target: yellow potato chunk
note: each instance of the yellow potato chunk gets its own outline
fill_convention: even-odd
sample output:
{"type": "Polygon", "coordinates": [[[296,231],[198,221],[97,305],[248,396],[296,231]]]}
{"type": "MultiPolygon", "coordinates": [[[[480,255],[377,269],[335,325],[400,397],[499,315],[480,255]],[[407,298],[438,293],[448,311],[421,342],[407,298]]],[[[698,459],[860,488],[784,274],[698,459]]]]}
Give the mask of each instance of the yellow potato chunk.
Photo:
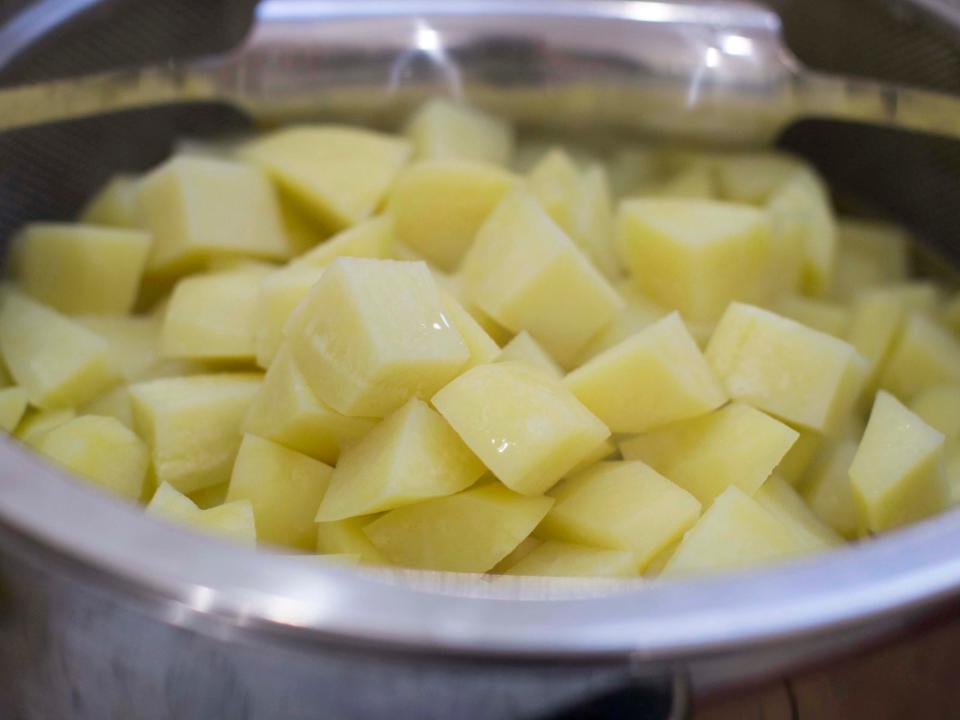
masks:
{"type": "Polygon", "coordinates": [[[27,392],[22,388],[14,386],[0,389],[0,429],[11,434],[17,427],[26,412],[28,403],[27,392]]]}
{"type": "Polygon", "coordinates": [[[839,534],[850,540],[857,538],[860,533],[859,511],[849,477],[849,468],[857,451],[858,439],[845,438],[834,442],[827,443],[818,454],[801,488],[802,494],[808,505],[821,520],[839,534]]]}
{"type": "Polygon", "coordinates": [[[150,515],[188,526],[195,530],[252,547],[256,545],[257,535],[253,507],[249,501],[245,500],[233,502],[207,509],[201,509],[188,497],[182,494],[168,483],[162,483],[147,506],[146,513],[150,515]]]}
{"type": "Polygon", "coordinates": [[[526,331],[522,331],[508,342],[496,358],[496,362],[520,362],[543,371],[550,377],[556,380],[561,380],[563,376],[563,371],[553,359],[526,331]]]}
{"type": "Polygon", "coordinates": [[[284,341],[284,330],[293,313],[325,271],[325,267],[317,267],[292,263],[287,266],[271,273],[262,279],[254,313],[254,342],[257,364],[263,368],[269,368],[284,341]]]}
{"type": "Polygon", "coordinates": [[[390,192],[387,207],[393,217],[396,236],[398,241],[420,253],[440,268],[447,271],[455,269],[472,242],[477,231],[487,216],[517,181],[515,176],[495,166],[482,163],[448,160],[434,160],[413,164],[398,177],[390,192]]]}
{"type": "Polygon", "coordinates": [[[109,180],[86,205],[80,216],[80,222],[91,224],[125,228],[139,228],[142,223],[137,197],[138,178],[132,175],[118,174],[109,180]]]}
{"type": "Polygon", "coordinates": [[[947,442],[960,437],[960,385],[956,384],[932,386],[918,393],[909,404],[911,411],[918,415],[922,420],[944,435],[947,442]]]}
{"type": "Polygon", "coordinates": [[[128,428],[115,419],[90,415],[74,418],[47,432],[39,444],[38,451],[74,473],[107,490],[134,501],[140,497],[150,460],[147,448],[141,439],[128,428]]]}
{"type": "Polygon", "coordinates": [[[585,406],[616,433],[640,433],[673,422],[706,414],[727,402],[727,395],[677,313],[672,313],[616,346],[598,355],[568,375],[563,382],[585,406]]]}
{"type": "Polygon", "coordinates": [[[902,280],[907,276],[909,264],[907,235],[900,227],[884,222],[848,219],[837,221],[837,250],[836,267],[833,282],[832,295],[840,300],[852,300],[862,291],[889,283],[902,280]]]}
{"type": "Polygon", "coordinates": [[[128,385],[122,384],[116,386],[89,402],[80,407],[80,414],[87,415],[94,415],[114,418],[132,430],[134,426],[132,405],[128,385]]]}
{"type": "Polygon", "coordinates": [[[286,332],[293,356],[309,384],[319,398],[342,414],[367,417],[383,417],[413,397],[429,398],[465,366],[471,355],[456,329],[447,321],[435,282],[424,263],[346,258],[336,260],[311,290],[287,325],[286,332]]]}
{"type": "Polygon", "coordinates": [[[0,353],[15,382],[26,390],[31,404],[42,409],[57,409],[81,404],[95,397],[117,380],[117,373],[110,358],[108,345],[102,338],[52,309],[38,303],[15,291],[4,289],[0,294],[0,353]]]}
{"type": "Polygon", "coordinates": [[[743,401],[783,419],[813,430],[823,431],[835,426],[850,412],[861,389],[866,370],[866,363],[849,343],[810,328],[766,310],[740,303],[730,305],[713,334],[706,350],[706,357],[731,397],[743,401]]]}
{"type": "Polygon", "coordinates": [[[799,437],[795,430],[752,407],[734,402],[708,415],[678,423],[625,441],[620,445],[624,459],[643,461],[690,493],[706,506],[733,484],[750,495],[759,489],[799,437]]]}
{"type": "Polygon", "coordinates": [[[330,464],[336,463],[342,449],[362,437],[374,427],[375,421],[370,419],[344,416],[320,401],[309,387],[288,350],[282,347],[266,374],[262,385],[253,400],[244,423],[244,430],[330,464]]]}
{"type": "Polygon", "coordinates": [[[161,351],[164,357],[187,359],[252,361],[256,356],[255,339],[257,313],[261,282],[267,273],[261,269],[255,272],[241,271],[196,275],[181,279],[174,288],[164,319],[161,334],[161,351]]]}
{"type": "Polygon", "coordinates": [[[438,286],[457,299],[463,307],[495,342],[499,345],[504,345],[513,337],[512,333],[501,325],[488,314],[471,301],[464,289],[461,274],[447,274],[434,269],[433,274],[438,286]]]}
{"type": "Polygon", "coordinates": [[[766,481],[754,497],[760,505],[781,521],[782,525],[793,533],[798,543],[807,547],[812,551],[821,551],[842,542],[842,538],[821,520],[814,511],[809,508],[803,499],[789,483],[775,474],[766,481]]]}
{"type": "Polygon", "coordinates": [[[794,486],[799,483],[814,460],[822,444],[823,436],[811,430],[792,428],[798,431],[798,439],[790,449],[775,469],[775,474],[794,486]]]}
{"type": "Polygon", "coordinates": [[[557,500],[537,530],[538,537],[598,547],[629,551],[634,557],[634,571],[642,571],[653,557],[684,534],[699,518],[701,505],[695,497],[642,462],[629,461],[625,462],[603,462],[564,480],[548,494],[557,500]]]}
{"type": "Polygon", "coordinates": [[[364,533],[363,528],[377,517],[356,517],[337,521],[317,523],[317,553],[322,555],[337,554],[355,555],[361,563],[371,565],[386,565],[387,561],[364,533]]]}
{"type": "Polygon", "coordinates": [[[324,268],[339,257],[350,257],[387,259],[392,255],[394,236],[394,224],[392,217],[380,215],[361,222],[342,231],[291,261],[292,266],[324,268]]]}
{"type": "Polygon", "coordinates": [[[316,515],[319,523],[382,512],[430,498],[451,495],[467,488],[483,475],[486,469],[442,417],[423,402],[414,398],[379,424],[358,442],[345,450],[338,461],[330,486],[316,515]]]}
{"type": "Polygon", "coordinates": [[[474,318],[454,296],[440,288],[440,298],[446,320],[459,334],[468,350],[470,358],[465,368],[494,361],[500,354],[501,350],[497,344],[474,318]]]}
{"type": "Polygon", "coordinates": [[[77,416],[76,409],[68,408],[49,410],[39,410],[28,408],[16,429],[14,436],[26,445],[35,449],[39,446],[46,434],[77,416]]]}
{"type": "MultiPolygon", "coordinates": [[[[619,310],[612,320],[592,337],[579,354],[577,365],[581,365],[605,350],[613,347],[669,314],[669,311],[658,305],[638,292],[628,280],[616,286],[625,302],[625,306],[619,310]]],[[[694,328],[690,328],[695,335],[694,328]]]]}
{"type": "Polygon", "coordinates": [[[706,511],[694,527],[689,530],[662,570],[661,577],[676,577],[723,570],[741,570],[766,565],[772,562],[805,553],[811,550],[783,521],[737,487],[728,487],[706,511]]]}
{"type": "Polygon", "coordinates": [[[258,258],[277,259],[288,257],[289,251],[274,192],[265,176],[257,169],[242,163],[192,156],[176,156],[149,173],[140,183],[137,200],[142,208],[146,227],[153,236],[153,245],[146,272],[155,275],[175,275],[201,267],[209,258],[219,255],[241,255],[258,258]]]}
{"type": "Polygon", "coordinates": [[[449,384],[433,397],[433,404],[468,446],[507,487],[522,494],[537,495],[546,491],[610,435],[609,430],[568,390],[539,371],[521,363],[498,363],[472,368],[449,384]]]}
{"type": "Polygon", "coordinates": [[[909,399],[925,389],[944,383],[960,382],[960,341],[950,332],[923,314],[914,313],[906,319],[899,337],[895,342],[880,375],[880,385],[900,398],[909,399]]]}
{"type": "Polygon", "coordinates": [[[547,541],[539,544],[517,562],[504,570],[504,574],[519,576],[573,577],[630,577],[636,575],[636,560],[631,552],[595,548],[567,543],[547,541]]]}
{"type": "Polygon", "coordinates": [[[247,143],[239,149],[239,156],[263,168],[291,199],[316,215],[325,225],[334,229],[345,228],[371,216],[381,202],[390,186],[410,156],[411,148],[405,140],[363,129],[329,125],[313,125],[286,128],[247,143]]]}
{"type": "Polygon", "coordinates": [[[133,307],[151,244],[150,235],[140,230],[71,223],[29,223],[17,238],[14,253],[15,274],[22,288],[40,301],[62,312],[73,315],[86,313],[125,314],[133,307]]]}
{"type": "Polygon", "coordinates": [[[597,463],[604,460],[612,460],[619,459],[619,449],[612,437],[607,439],[598,444],[598,445],[569,471],[568,475],[575,475],[593,466],[597,463]]]}
{"type": "Polygon", "coordinates": [[[932,515],[946,508],[948,500],[943,464],[944,435],[934,429],[887,392],[879,391],[865,431],[849,470],[850,481],[860,510],[860,526],[874,532],[888,530],[932,515]]]}
{"type": "Polygon", "coordinates": [[[847,333],[851,320],[851,312],[848,308],[836,303],[793,295],[781,298],[773,307],[777,313],[796,321],[813,329],[843,339],[847,338],[847,333]]]}
{"type": "Polygon", "coordinates": [[[765,283],[771,256],[771,230],[765,214],[756,208],[705,200],[664,198],[626,200],[621,204],[618,219],[618,241],[628,269],[637,288],[656,303],[680,310],[684,317],[696,321],[716,320],[731,300],[757,300],[765,283]]]}
{"type": "Polygon", "coordinates": [[[224,374],[158,379],[130,385],[135,427],[150,447],[154,471],[159,483],[168,483],[181,492],[188,493],[228,481],[236,454],[242,438],[241,427],[244,417],[261,384],[261,376],[254,374],[224,374]]]}
{"type": "Polygon", "coordinates": [[[406,135],[413,144],[415,156],[421,159],[449,159],[488,162],[505,166],[510,160],[513,147],[513,130],[508,124],[481,111],[441,99],[436,99],[427,102],[416,112],[407,125],[406,135]]]}
{"type": "Polygon", "coordinates": [[[229,487],[229,482],[203,489],[193,493],[188,497],[201,509],[208,509],[219,506],[224,504],[229,487]]]}
{"type": "Polygon", "coordinates": [[[483,573],[491,569],[527,537],[548,512],[554,501],[547,497],[528,497],[515,493],[498,483],[489,483],[454,495],[433,499],[391,511],[364,527],[364,531],[373,544],[390,562],[405,567],[430,570],[483,573]]]}
{"type": "Polygon", "coordinates": [[[507,196],[488,217],[478,232],[474,243],[463,260],[462,273],[468,297],[493,318],[514,332],[526,330],[562,365],[571,365],[581,347],[614,316],[623,303],[615,291],[528,193],[518,189],[507,196]]]}
{"type": "Polygon", "coordinates": [[[226,497],[226,503],[241,500],[249,501],[253,509],[258,539],[262,542],[313,551],[316,543],[316,528],[314,517],[330,481],[333,468],[317,460],[250,434],[244,436],[233,468],[226,497]]]}
{"type": "Polygon", "coordinates": [[[159,345],[160,325],[156,318],[145,316],[84,315],[73,318],[76,322],[99,336],[107,343],[111,360],[123,378],[128,381],[136,381],[157,370],[161,362],[159,345]]]}
{"type": "Polygon", "coordinates": [[[797,169],[803,167],[802,161],[789,155],[771,152],[761,152],[731,155],[719,159],[715,164],[720,197],[729,201],[759,205],[765,204],[770,198],[789,178],[797,169]]]}

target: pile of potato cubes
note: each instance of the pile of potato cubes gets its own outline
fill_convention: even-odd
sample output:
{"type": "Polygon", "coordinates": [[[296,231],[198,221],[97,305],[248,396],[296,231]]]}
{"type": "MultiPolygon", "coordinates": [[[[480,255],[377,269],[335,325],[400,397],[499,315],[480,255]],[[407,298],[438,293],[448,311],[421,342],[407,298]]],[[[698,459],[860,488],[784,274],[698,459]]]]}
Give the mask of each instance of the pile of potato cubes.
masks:
{"type": "Polygon", "coordinates": [[[928,517],[960,499],[960,301],[934,280],[910,278],[908,236],[893,224],[836,217],[824,184],[805,162],[779,153],[709,154],[628,144],[599,150],[516,140],[508,124],[463,106],[432,100],[396,136],[346,126],[302,125],[231,143],[187,145],[143,177],[116,176],[73,223],[31,222],[14,239],[0,307],[0,352],[8,375],[0,392],[0,424],[17,438],[72,472],[161,516],[250,545],[280,546],[357,563],[446,571],[557,576],[673,576],[755,566],[818,551],[928,517]]]}

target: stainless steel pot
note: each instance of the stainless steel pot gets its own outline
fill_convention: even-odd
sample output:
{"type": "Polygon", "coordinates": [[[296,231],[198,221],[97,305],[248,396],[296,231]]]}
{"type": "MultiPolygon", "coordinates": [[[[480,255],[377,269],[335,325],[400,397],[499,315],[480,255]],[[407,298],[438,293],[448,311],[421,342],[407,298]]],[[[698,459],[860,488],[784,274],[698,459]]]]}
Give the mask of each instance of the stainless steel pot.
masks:
{"type": "MultiPolygon", "coordinates": [[[[5,718],[147,719],[404,717],[435,718],[580,717],[589,712],[651,717],[683,716],[690,688],[707,689],[751,681],[877,641],[955,603],[960,591],[960,515],[954,512],[862,545],[768,571],[691,581],[614,586],[524,583],[389,573],[374,575],[299,558],[245,550],[176,529],[66,477],[11,441],[0,440],[0,715],[5,718]]],[[[67,215],[83,194],[119,164],[95,125],[81,124],[0,138],[0,226],[8,227],[33,215],[67,215]],[[42,169],[56,162],[65,169],[59,177],[42,169]],[[82,188],[69,186],[73,177],[83,177],[82,188]]],[[[20,21],[22,48],[0,42],[0,61],[11,62],[51,31],[50,21],[68,21],[96,2],[56,0],[20,21]]],[[[139,168],[156,159],[184,121],[151,114],[128,117],[130,134],[149,127],[154,144],[136,153],[127,142],[127,165],[139,168]]],[[[330,59],[331,67],[349,67],[349,37],[330,59]]]]}

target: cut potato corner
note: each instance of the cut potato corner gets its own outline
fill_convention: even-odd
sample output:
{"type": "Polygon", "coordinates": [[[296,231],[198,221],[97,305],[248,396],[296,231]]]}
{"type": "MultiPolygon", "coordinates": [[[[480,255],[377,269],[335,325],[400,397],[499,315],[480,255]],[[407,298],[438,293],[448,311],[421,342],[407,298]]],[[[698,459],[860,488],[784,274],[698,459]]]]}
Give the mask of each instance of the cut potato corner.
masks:
{"type": "Polygon", "coordinates": [[[386,565],[387,561],[362,530],[364,527],[374,520],[378,516],[370,517],[355,517],[337,521],[317,523],[317,553],[323,555],[352,555],[357,557],[359,563],[369,565],[386,565]]]}
{"type": "Polygon", "coordinates": [[[20,423],[26,412],[28,403],[27,392],[22,388],[13,386],[0,389],[0,429],[8,433],[12,433],[20,423]]]}
{"type": "Polygon", "coordinates": [[[526,331],[522,331],[507,343],[496,358],[496,362],[520,362],[541,370],[553,379],[558,381],[563,378],[564,372],[553,359],[526,331]]]}
{"type": "Polygon", "coordinates": [[[161,483],[146,509],[147,514],[190,527],[195,530],[226,539],[251,547],[256,545],[256,529],[253,509],[250,501],[244,500],[229,503],[208,509],[202,510],[187,497],[167,483],[161,483]]]}
{"type": "Polygon", "coordinates": [[[492,362],[500,356],[502,350],[483,328],[455,297],[441,288],[440,293],[440,298],[446,320],[459,334],[467,348],[470,356],[465,369],[478,365],[492,362]]]}
{"type": "Polygon", "coordinates": [[[268,368],[275,357],[284,339],[285,328],[297,307],[324,273],[325,268],[293,263],[264,277],[260,284],[253,320],[254,330],[254,344],[257,364],[263,368],[268,368]]]}
{"type": "Polygon", "coordinates": [[[913,313],[905,320],[903,328],[890,353],[880,374],[880,386],[898,397],[906,400],[931,387],[942,384],[960,382],[960,341],[950,332],[923,314],[913,313]]]}
{"type": "Polygon", "coordinates": [[[596,548],[560,542],[548,541],[539,544],[516,563],[504,570],[504,575],[559,577],[629,577],[636,576],[636,560],[631,552],[596,548]]]}
{"type": "Polygon", "coordinates": [[[854,540],[860,536],[859,510],[850,480],[849,469],[857,452],[858,440],[846,438],[824,444],[800,487],[801,493],[811,510],[827,525],[840,535],[849,540],[854,540]]]}
{"type": "Polygon", "coordinates": [[[404,567],[431,570],[483,573],[495,566],[529,535],[550,509],[554,501],[547,497],[526,497],[513,492],[498,483],[489,483],[454,495],[425,501],[391,511],[364,527],[364,532],[379,551],[392,563],[404,567]]]}
{"type": "Polygon", "coordinates": [[[765,509],[779,519],[795,536],[798,543],[807,547],[812,551],[820,551],[842,543],[844,539],[821,520],[815,512],[808,507],[804,500],[788,482],[775,475],[766,481],[754,497],[765,509]]]}
{"type": "Polygon", "coordinates": [[[504,346],[514,335],[468,298],[463,286],[462,276],[458,274],[448,274],[435,269],[431,270],[439,288],[444,290],[458,300],[463,307],[495,342],[500,346],[504,346]]]}
{"type": "Polygon", "coordinates": [[[119,174],[109,180],[91,199],[80,214],[80,221],[84,223],[123,228],[138,228],[142,226],[142,218],[137,199],[138,176],[119,174]]]}
{"type": "Polygon", "coordinates": [[[506,122],[478,110],[443,99],[435,99],[427,102],[411,117],[404,132],[412,144],[415,157],[422,159],[448,159],[487,162],[504,166],[510,162],[514,141],[513,129],[506,122]]]}

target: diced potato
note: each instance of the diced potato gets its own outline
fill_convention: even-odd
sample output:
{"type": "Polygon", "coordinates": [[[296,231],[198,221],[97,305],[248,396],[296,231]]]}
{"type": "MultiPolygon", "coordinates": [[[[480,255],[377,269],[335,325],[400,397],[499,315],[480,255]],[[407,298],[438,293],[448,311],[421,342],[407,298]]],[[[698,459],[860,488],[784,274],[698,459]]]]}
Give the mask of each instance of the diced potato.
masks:
{"type": "Polygon", "coordinates": [[[332,235],[333,231],[326,227],[322,220],[309,210],[298,203],[295,199],[283,194],[277,194],[281,222],[285,235],[290,254],[294,257],[307,253],[332,235]]]}
{"type": "Polygon", "coordinates": [[[113,418],[88,415],[70,420],[47,432],[40,442],[38,450],[67,469],[103,488],[135,502],[140,496],[150,459],[148,449],[141,439],[128,428],[113,418]]]}
{"type": "Polygon", "coordinates": [[[242,163],[192,156],[173,157],[152,171],[140,182],[137,199],[143,210],[145,225],[153,237],[153,245],[146,272],[156,275],[176,275],[199,268],[211,257],[218,255],[243,255],[256,258],[279,259],[288,257],[289,251],[274,192],[265,176],[258,170],[242,163]]]}
{"type": "Polygon", "coordinates": [[[932,386],[918,393],[909,404],[911,411],[918,415],[922,420],[944,435],[948,443],[960,437],[960,384],[950,384],[932,386]]]}
{"type": "Polygon", "coordinates": [[[187,496],[182,494],[168,483],[162,483],[147,506],[146,514],[189,526],[196,530],[252,547],[256,544],[257,536],[253,508],[250,502],[246,500],[237,501],[204,510],[197,507],[187,496]]]}
{"type": "Polygon", "coordinates": [[[284,328],[295,310],[323,274],[326,268],[293,263],[264,277],[260,285],[253,322],[254,326],[254,342],[257,365],[268,369],[284,340],[284,328]]]}
{"type": "Polygon", "coordinates": [[[358,517],[329,522],[322,522],[317,524],[317,554],[346,554],[356,556],[361,563],[371,565],[387,565],[385,558],[364,533],[363,528],[377,517],[358,517]]]}
{"type": "Polygon", "coordinates": [[[440,288],[440,297],[445,317],[450,326],[458,332],[469,352],[470,358],[465,368],[492,362],[500,355],[501,351],[497,344],[474,318],[454,296],[440,288]]]}
{"type": "Polygon", "coordinates": [[[159,336],[160,325],[155,318],[148,316],[83,315],[74,318],[76,322],[98,335],[108,344],[111,361],[125,380],[130,381],[141,379],[155,369],[160,361],[159,336]]]}
{"type": "Polygon", "coordinates": [[[662,571],[661,577],[675,577],[722,570],[741,570],[768,564],[772,562],[808,552],[811,547],[798,539],[796,534],[777,517],[737,487],[732,486],[726,489],[706,511],[694,527],[688,531],[662,571]]]}
{"type": "Polygon", "coordinates": [[[847,335],[847,339],[867,362],[868,366],[864,386],[867,395],[875,388],[879,373],[893,346],[896,335],[903,322],[904,308],[900,299],[895,295],[880,291],[864,293],[855,302],[852,309],[851,320],[847,335]]]}
{"type": "Polygon", "coordinates": [[[587,469],[601,461],[619,459],[619,449],[612,438],[608,438],[599,444],[587,455],[569,471],[568,475],[575,475],[587,469]]]}
{"type": "Polygon", "coordinates": [[[382,512],[431,498],[451,495],[469,487],[487,471],[485,467],[441,416],[422,401],[414,398],[379,424],[358,442],[345,450],[339,459],[328,490],[315,516],[319,523],[382,512]]]}
{"type": "Polygon", "coordinates": [[[333,471],[331,467],[317,460],[250,434],[244,436],[233,468],[226,499],[227,503],[242,500],[249,501],[253,509],[258,539],[262,542],[313,551],[316,544],[316,529],[314,517],[327,489],[333,471]]]}
{"type": "Polygon", "coordinates": [[[574,236],[577,230],[577,210],[581,181],[580,171],[569,154],[562,149],[554,147],[550,149],[531,170],[527,177],[527,184],[530,193],[560,228],[576,243],[574,236]]]}
{"type": "Polygon", "coordinates": [[[564,480],[548,494],[557,500],[537,530],[538,537],[599,547],[630,551],[634,558],[634,570],[641,571],[654,556],[683,535],[699,519],[701,504],[691,494],[641,462],[603,462],[564,480]]]}
{"type": "Polygon", "coordinates": [[[317,396],[339,412],[352,416],[383,417],[413,397],[428,398],[463,369],[471,355],[456,329],[445,318],[436,284],[425,264],[383,260],[340,258],[329,267],[299,307],[286,329],[294,359],[317,396]]]}
{"type": "Polygon", "coordinates": [[[520,362],[541,370],[555,380],[561,380],[563,376],[563,371],[552,358],[526,331],[522,331],[506,344],[496,359],[497,362],[520,362]]]}
{"type": "Polygon", "coordinates": [[[836,226],[827,189],[813,171],[805,167],[797,170],[772,194],[767,204],[775,232],[784,237],[783,242],[789,245],[796,241],[801,251],[801,269],[800,284],[806,295],[821,296],[832,286],[835,265],[836,247],[836,226]]]}
{"type": "Polygon", "coordinates": [[[0,389],[0,429],[8,433],[12,433],[17,428],[27,409],[28,400],[26,391],[22,388],[15,386],[0,389]]]}
{"type": "Polygon", "coordinates": [[[394,219],[397,240],[419,252],[442,269],[449,271],[455,269],[472,242],[477,231],[488,215],[517,181],[515,176],[495,166],[482,163],[448,160],[434,160],[413,164],[399,176],[391,189],[387,206],[394,219]]]}
{"type": "Polygon", "coordinates": [[[146,440],[151,452],[154,471],[159,483],[168,483],[181,492],[188,493],[228,481],[242,437],[241,426],[245,415],[262,382],[261,376],[254,374],[229,373],[153,380],[130,385],[136,431],[146,440]]]}
{"type": "Polygon", "coordinates": [[[682,541],[682,537],[667,546],[651,559],[642,574],[648,578],[654,578],[659,576],[682,541]]]}
{"type": "Polygon", "coordinates": [[[379,215],[352,226],[338,233],[329,239],[324,241],[308,252],[292,260],[290,265],[317,268],[324,268],[340,257],[350,257],[387,259],[391,257],[394,239],[394,223],[391,217],[384,215],[379,215]]]}
{"type": "Polygon", "coordinates": [[[922,314],[914,313],[905,320],[902,330],[892,349],[880,375],[880,385],[900,398],[909,399],[925,389],[945,383],[960,382],[960,340],[947,330],[922,314]]]}
{"type": "Polygon", "coordinates": [[[458,274],[447,274],[433,268],[433,274],[439,288],[443,289],[458,300],[463,307],[495,342],[500,346],[504,345],[513,337],[512,333],[501,325],[472,301],[467,295],[463,286],[462,276],[458,274]]]}
{"type": "Polygon", "coordinates": [[[414,115],[406,127],[406,135],[413,144],[415,156],[422,159],[449,159],[490,162],[504,166],[509,163],[513,147],[513,130],[507,123],[475,109],[456,104],[446,100],[436,99],[425,103],[414,115]]]}
{"type": "Polygon", "coordinates": [[[73,408],[68,408],[49,410],[39,410],[28,408],[16,429],[14,436],[26,445],[35,449],[39,446],[46,434],[57,427],[75,418],[77,414],[73,408]]]}
{"type": "Polygon", "coordinates": [[[202,510],[208,509],[222,505],[225,503],[230,483],[228,482],[202,489],[193,493],[188,497],[202,510]]]}
{"type": "Polygon", "coordinates": [[[729,201],[759,205],[765,204],[777,190],[781,188],[794,172],[803,167],[803,162],[793,156],[772,152],[760,152],[731,155],[718,159],[715,165],[720,197],[729,201]]]}
{"type": "Polygon", "coordinates": [[[539,544],[517,562],[504,570],[504,574],[521,576],[572,577],[630,577],[636,575],[636,560],[631,552],[596,548],[567,543],[548,541],[539,544]]]}
{"type": "Polygon", "coordinates": [[[489,483],[454,495],[430,500],[391,511],[364,527],[364,532],[379,551],[392,563],[405,567],[433,570],[482,573],[491,569],[527,537],[548,512],[554,501],[547,497],[527,497],[515,493],[498,483],[489,483]]]}
{"type": "MultiPolygon", "coordinates": [[[[617,287],[626,305],[619,310],[612,320],[593,336],[580,352],[577,365],[581,365],[605,350],[613,347],[669,314],[669,311],[658,305],[638,292],[628,280],[617,287]]],[[[695,336],[694,327],[687,326],[695,336]]]]}
{"type": "Polygon", "coordinates": [[[242,271],[196,275],[181,279],[175,287],[163,321],[160,344],[163,356],[171,358],[217,360],[252,361],[256,356],[255,337],[260,284],[269,273],[261,270],[256,272],[242,271]]]}
{"type": "Polygon", "coordinates": [[[794,534],[798,543],[808,547],[812,551],[821,551],[842,542],[842,538],[819,518],[806,504],[803,499],[789,483],[775,474],[766,481],[754,497],[765,509],[780,520],[783,526],[794,534]]]}
{"type": "Polygon", "coordinates": [[[521,189],[508,195],[487,218],[462,264],[462,272],[468,297],[496,320],[514,332],[527,331],[562,365],[570,365],[583,345],[614,316],[623,303],[615,291],[530,195],[521,189]]]}
{"type": "Polygon", "coordinates": [[[798,439],[783,458],[775,470],[775,474],[794,486],[799,483],[814,460],[821,446],[823,438],[819,433],[801,428],[798,432],[798,439]]]}
{"type": "Polygon", "coordinates": [[[98,191],[81,212],[80,221],[89,224],[126,228],[138,228],[143,224],[137,198],[137,188],[139,180],[136,176],[119,174],[112,178],[98,191]]]}
{"type": "Polygon", "coordinates": [[[433,397],[433,404],[468,446],[507,487],[522,494],[535,495],[545,492],[610,434],[608,429],[567,389],[538,370],[521,363],[498,363],[472,368],[449,384],[433,397]]]}
{"type": "Polygon", "coordinates": [[[489,571],[494,574],[501,574],[521,561],[543,542],[534,536],[528,536],[505,557],[489,571]]]}
{"type": "Polygon", "coordinates": [[[765,214],[756,208],[698,199],[650,198],[623,201],[618,218],[618,241],[628,269],[637,288],[659,304],[680,310],[684,317],[696,321],[715,320],[731,300],[759,300],[765,285],[771,257],[771,230],[765,214]]]}
{"type": "Polygon", "coordinates": [[[837,221],[837,239],[838,245],[832,295],[840,300],[852,300],[862,291],[892,282],[903,280],[907,275],[909,262],[906,233],[900,228],[888,223],[847,218],[837,221]]]}
{"type": "Polygon", "coordinates": [[[54,310],[38,303],[13,290],[5,289],[0,292],[0,351],[6,366],[17,383],[26,390],[31,404],[42,409],[53,409],[79,405],[93,398],[119,379],[110,357],[108,344],[100,337],[54,310]]]}
{"type": "Polygon", "coordinates": [[[706,507],[732,484],[750,495],[758,490],[799,437],[795,430],[752,407],[734,402],[708,415],[679,423],[624,441],[620,446],[625,460],[642,460],[693,495],[706,507]]]}
{"type": "Polygon", "coordinates": [[[344,416],[320,401],[309,387],[288,350],[283,346],[267,372],[262,386],[253,399],[244,424],[245,431],[265,438],[330,464],[336,463],[342,448],[358,440],[373,428],[375,420],[344,416]]]}
{"type": "Polygon", "coordinates": [[[776,312],[811,328],[842,339],[846,338],[851,319],[851,311],[844,306],[831,302],[793,295],[781,298],[774,306],[776,312]]]}
{"type": "Polygon", "coordinates": [[[315,214],[326,225],[334,229],[342,229],[370,217],[380,204],[390,186],[410,156],[411,145],[403,139],[362,129],[330,125],[306,125],[282,129],[243,145],[238,151],[241,157],[263,168],[283,191],[295,201],[315,214]]]}
{"type": "Polygon", "coordinates": [[[640,433],[666,424],[706,414],[727,402],[727,395],[677,313],[672,313],[618,345],[598,355],[568,375],[563,382],[585,406],[616,433],[640,433]]]}
{"type": "Polygon", "coordinates": [[[132,430],[134,426],[132,405],[128,385],[121,384],[116,386],[89,402],[80,407],[80,413],[84,415],[94,415],[114,418],[132,430]]]}
{"type": "Polygon", "coordinates": [[[944,435],[928,425],[887,392],[881,391],[877,395],[865,432],[849,470],[852,487],[859,506],[861,526],[873,532],[883,531],[930,516],[946,508],[948,499],[943,463],[944,435]]]}
{"type": "Polygon", "coordinates": [[[851,410],[861,389],[867,365],[851,344],[763,309],[734,302],[721,319],[707,347],[706,357],[731,397],[809,429],[824,431],[838,425],[851,410]]]}
{"type": "Polygon", "coordinates": [[[827,443],[820,451],[801,488],[804,499],[821,520],[839,534],[851,541],[860,535],[859,512],[849,477],[849,470],[857,451],[858,439],[842,439],[836,442],[827,443]]]}
{"type": "Polygon", "coordinates": [[[74,315],[86,313],[125,314],[133,307],[151,244],[150,235],[140,230],[71,223],[29,223],[17,238],[14,258],[15,274],[22,288],[36,299],[64,313],[74,315]]]}
{"type": "Polygon", "coordinates": [[[714,199],[718,196],[715,186],[714,174],[711,168],[705,165],[697,165],[679,171],[675,173],[662,183],[656,186],[649,194],[660,197],[683,198],[714,199]]]}

